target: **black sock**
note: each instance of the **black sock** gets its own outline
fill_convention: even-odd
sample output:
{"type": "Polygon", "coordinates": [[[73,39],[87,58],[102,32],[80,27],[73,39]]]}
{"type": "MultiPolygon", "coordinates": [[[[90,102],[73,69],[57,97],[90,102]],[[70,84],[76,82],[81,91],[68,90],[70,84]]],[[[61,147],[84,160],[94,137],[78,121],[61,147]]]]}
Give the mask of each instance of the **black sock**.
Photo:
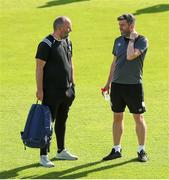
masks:
{"type": "Polygon", "coordinates": [[[48,151],[48,147],[46,145],[45,147],[40,149],[40,155],[47,155],[48,151]]]}
{"type": "Polygon", "coordinates": [[[57,153],[61,153],[64,149],[63,147],[62,149],[58,149],[57,153]]]}

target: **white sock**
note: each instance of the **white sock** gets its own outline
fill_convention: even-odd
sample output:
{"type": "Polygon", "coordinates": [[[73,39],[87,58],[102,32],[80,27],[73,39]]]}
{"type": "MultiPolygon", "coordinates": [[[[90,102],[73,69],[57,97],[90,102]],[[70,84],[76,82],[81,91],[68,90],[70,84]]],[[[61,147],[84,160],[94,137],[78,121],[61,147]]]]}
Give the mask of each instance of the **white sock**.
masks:
{"type": "Polygon", "coordinates": [[[40,158],[43,159],[48,159],[48,155],[41,155],[40,158]]]}
{"type": "Polygon", "coordinates": [[[114,148],[116,153],[117,151],[120,152],[121,150],[121,145],[115,145],[114,148]]]}
{"type": "Polygon", "coordinates": [[[141,150],[145,150],[145,145],[139,145],[138,149],[138,153],[140,153],[141,150]]]}

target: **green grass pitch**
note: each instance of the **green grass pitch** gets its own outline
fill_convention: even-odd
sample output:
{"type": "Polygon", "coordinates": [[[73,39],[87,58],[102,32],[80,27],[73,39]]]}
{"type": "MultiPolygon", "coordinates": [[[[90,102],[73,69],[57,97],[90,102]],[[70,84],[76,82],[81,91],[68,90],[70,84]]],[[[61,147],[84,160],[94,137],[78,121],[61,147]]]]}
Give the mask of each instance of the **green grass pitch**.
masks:
{"type": "Polygon", "coordinates": [[[92,179],[97,178],[122,179],[169,178],[169,60],[169,23],[168,19],[169,15],[169,0],[163,0],[58,0],[0,0],[0,114],[0,178],[88,178],[92,179]],[[70,17],[73,23],[73,30],[71,37],[73,44],[73,57],[75,66],[76,86],[76,98],[70,112],[67,125],[66,146],[69,150],[79,156],[79,161],[58,161],[54,160],[56,149],[55,136],[53,136],[51,150],[49,155],[55,164],[54,168],[47,169],[39,166],[39,151],[35,149],[29,149],[25,150],[20,138],[20,132],[24,127],[26,117],[31,104],[36,102],[35,93],[36,89],[35,82],[35,54],[38,43],[48,34],[52,31],[52,25],[54,18],[59,15],[65,15],[70,17]],[[119,35],[118,24],[115,18],[125,12],[135,13],[137,20],[136,30],[141,34],[145,35],[149,40],[149,47],[144,66],[144,79],[145,101],[147,108],[145,118],[148,128],[147,146],[146,147],[150,160],[146,163],[140,163],[135,161],[137,146],[134,121],[126,109],[125,118],[125,130],[122,143],[123,151],[123,157],[114,161],[104,162],[100,162],[103,156],[110,152],[112,145],[112,137],[111,133],[112,125],[112,114],[109,104],[103,98],[100,93],[100,89],[106,82],[112,58],[111,52],[114,40],[119,35]]]}

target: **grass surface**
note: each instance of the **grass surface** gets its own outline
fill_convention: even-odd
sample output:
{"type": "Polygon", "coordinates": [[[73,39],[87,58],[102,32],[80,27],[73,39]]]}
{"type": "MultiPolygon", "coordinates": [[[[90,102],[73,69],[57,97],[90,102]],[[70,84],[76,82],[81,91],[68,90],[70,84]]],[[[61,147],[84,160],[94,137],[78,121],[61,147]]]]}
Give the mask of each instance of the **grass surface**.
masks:
{"type": "MultiPolygon", "coordinates": [[[[169,12],[169,0],[141,0],[133,2],[133,0],[57,0],[53,1],[41,0],[0,0],[0,40],[1,44],[0,51],[0,141],[0,178],[113,178],[169,178],[169,172],[169,104],[169,64],[168,60],[169,54],[169,24],[168,20],[169,12]],[[52,31],[52,25],[54,18],[59,15],[67,15],[72,19],[73,25],[73,30],[71,37],[73,44],[73,49],[76,79],[76,92],[77,96],[71,109],[67,126],[67,130],[66,147],[71,151],[80,157],[78,161],[58,161],[54,160],[56,167],[48,169],[40,167],[38,163],[39,159],[39,151],[34,149],[28,149],[25,151],[20,138],[20,132],[24,127],[26,116],[31,104],[35,102],[35,62],[34,57],[38,43],[48,34],[52,31]],[[118,25],[115,18],[125,12],[136,13],[137,23],[137,31],[141,34],[145,35],[149,40],[149,48],[144,66],[144,79],[145,99],[147,110],[145,117],[148,127],[147,150],[150,160],[146,163],[140,163],[135,161],[137,146],[137,141],[134,128],[134,122],[131,116],[126,109],[125,120],[125,132],[123,138],[123,158],[108,162],[100,162],[101,158],[111,150],[112,146],[112,137],[111,133],[112,119],[112,114],[108,103],[106,103],[100,94],[100,89],[106,82],[112,58],[111,52],[114,40],[119,34],[118,25]]],[[[56,151],[55,137],[53,135],[50,158],[54,158],[56,151]]]]}

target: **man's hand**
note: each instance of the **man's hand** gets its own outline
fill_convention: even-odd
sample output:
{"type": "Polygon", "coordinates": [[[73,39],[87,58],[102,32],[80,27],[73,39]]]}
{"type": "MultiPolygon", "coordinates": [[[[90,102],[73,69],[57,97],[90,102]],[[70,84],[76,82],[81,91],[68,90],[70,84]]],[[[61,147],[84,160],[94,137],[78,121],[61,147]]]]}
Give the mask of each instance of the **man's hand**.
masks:
{"type": "Polygon", "coordinates": [[[36,95],[37,99],[41,101],[43,100],[43,91],[41,90],[42,91],[37,90],[36,95]]]}
{"type": "Polygon", "coordinates": [[[103,89],[106,91],[107,91],[108,95],[110,93],[110,89],[111,85],[107,83],[104,87],[103,89]]]}
{"type": "Polygon", "coordinates": [[[138,33],[136,31],[132,31],[130,34],[130,39],[134,40],[138,37],[138,33]]]}

